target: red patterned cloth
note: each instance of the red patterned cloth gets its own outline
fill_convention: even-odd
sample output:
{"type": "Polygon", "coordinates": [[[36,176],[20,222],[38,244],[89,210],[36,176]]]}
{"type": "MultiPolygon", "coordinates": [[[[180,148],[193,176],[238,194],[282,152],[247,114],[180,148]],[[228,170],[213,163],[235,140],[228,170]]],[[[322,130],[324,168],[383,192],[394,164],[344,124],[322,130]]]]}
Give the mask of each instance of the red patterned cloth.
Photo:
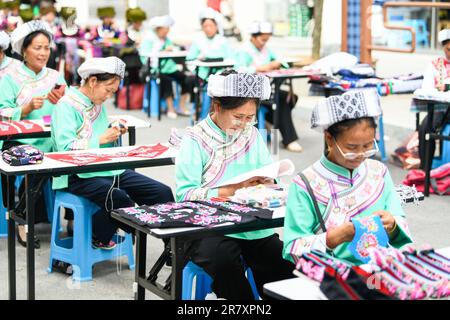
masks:
{"type": "Polygon", "coordinates": [[[93,163],[103,162],[111,160],[115,158],[133,157],[140,158],[147,158],[151,159],[159,156],[169,149],[169,148],[158,143],[158,144],[151,146],[142,146],[132,149],[129,151],[121,151],[116,153],[104,154],[99,154],[87,152],[83,153],[51,153],[45,155],[54,160],[81,166],[93,163]]]}
{"type": "Polygon", "coordinates": [[[75,153],[71,154],[57,153],[53,153],[51,154],[46,154],[45,156],[54,160],[56,160],[62,162],[81,166],[93,163],[102,162],[106,161],[111,160],[111,157],[107,156],[103,156],[95,154],[89,153],[75,153]]]}
{"type": "Polygon", "coordinates": [[[28,120],[23,120],[21,121],[0,121],[0,136],[7,136],[15,134],[43,132],[44,128],[40,125],[28,120]]]}
{"type": "Polygon", "coordinates": [[[162,154],[169,149],[167,146],[164,146],[158,143],[157,145],[151,146],[141,146],[134,149],[128,152],[128,156],[143,158],[154,158],[162,154]]]}

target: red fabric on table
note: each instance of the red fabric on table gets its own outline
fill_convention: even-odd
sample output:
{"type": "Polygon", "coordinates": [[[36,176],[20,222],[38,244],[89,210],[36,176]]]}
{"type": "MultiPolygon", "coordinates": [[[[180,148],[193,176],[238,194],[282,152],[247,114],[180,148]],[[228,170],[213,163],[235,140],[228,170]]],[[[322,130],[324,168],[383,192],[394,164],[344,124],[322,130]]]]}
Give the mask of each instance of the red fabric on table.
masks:
{"type": "Polygon", "coordinates": [[[113,159],[106,155],[99,155],[91,153],[74,153],[72,154],[54,153],[51,154],[46,154],[45,157],[51,158],[51,159],[80,166],[89,164],[94,163],[107,161],[113,159]]]}
{"type": "Polygon", "coordinates": [[[132,149],[129,151],[123,151],[115,153],[105,154],[99,154],[86,152],[84,153],[56,153],[46,154],[45,156],[55,160],[67,163],[78,165],[84,165],[94,163],[102,162],[111,160],[115,158],[131,157],[144,158],[148,158],[152,159],[166,152],[169,148],[158,143],[153,146],[142,146],[132,149]]]}
{"type": "Polygon", "coordinates": [[[44,128],[40,125],[28,120],[23,120],[21,121],[0,121],[0,136],[6,136],[15,134],[26,133],[30,133],[43,132],[44,128]]]}
{"type": "Polygon", "coordinates": [[[158,143],[157,145],[151,146],[141,146],[131,150],[128,153],[129,156],[143,158],[154,158],[162,154],[169,149],[167,146],[164,146],[158,143]]]}

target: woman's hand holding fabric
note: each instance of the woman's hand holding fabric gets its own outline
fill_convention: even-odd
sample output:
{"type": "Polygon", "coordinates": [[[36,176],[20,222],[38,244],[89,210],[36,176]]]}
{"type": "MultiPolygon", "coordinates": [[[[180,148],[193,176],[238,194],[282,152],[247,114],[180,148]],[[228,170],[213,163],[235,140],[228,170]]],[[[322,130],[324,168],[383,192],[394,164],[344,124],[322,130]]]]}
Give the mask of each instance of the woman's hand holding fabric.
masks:
{"type": "Polygon", "coordinates": [[[388,233],[390,233],[395,230],[394,229],[396,225],[396,223],[394,217],[390,213],[386,211],[380,210],[381,211],[376,211],[374,214],[380,217],[383,224],[383,226],[388,233]]]}
{"type": "Polygon", "coordinates": [[[253,177],[245,181],[235,184],[228,185],[223,187],[219,188],[219,196],[225,197],[232,196],[235,194],[236,190],[241,189],[247,187],[255,186],[259,184],[264,184],[267,178],[263,177],[253,177]]]}
{"type": "Polygon", "coordinates": [[[120,137],[121,133],[120,129],[116,127],[113,127],[109,128],[100,136],[99,141],[100,145],[101,145],[113,142],[117,140],[120,137]]]}
{"type": "Polygon", "coordinates": [[[346,221],[341,225],[337,227],[332,229],[328,229],[326,237],[326,246],[331,249],[335,248],[339,245],[346,242],[350,242],[352,241],[355,234],[355,229],[353,223],[349,221],[346,221]]]}

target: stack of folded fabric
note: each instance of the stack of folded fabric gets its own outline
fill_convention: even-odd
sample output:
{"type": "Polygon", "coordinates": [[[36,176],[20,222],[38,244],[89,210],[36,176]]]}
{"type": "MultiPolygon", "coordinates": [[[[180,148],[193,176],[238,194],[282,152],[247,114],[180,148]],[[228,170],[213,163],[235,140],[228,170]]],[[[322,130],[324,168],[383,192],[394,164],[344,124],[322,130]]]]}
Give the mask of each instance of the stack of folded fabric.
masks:
{"type": "Polygon", "coordinates": [[[351,57],[343,56],[345,63],[340,62],[341,56],[330,59],[333,54],[318,61],[310,66],[323,70],[327,75],[311,76],[309,83],[311,84],[310,95],[319,94],[324,94],[326,90],[333,90],[337,93],[341,93],[348,90],[356,88],[369,88],[373,87],[377,88],[379,94],[383,96],[385,95],[403,93],[411,93],[422,86],[423,74],[410,74],[402,75],[386,78],[381,78],[376,76],[375,71],[372,66],[365,64],[360,64],[356,63],[356,56],[353,60],[351,57]]]}
{"type": "Polygon", "coordinates": [[[384,80],[392,83],[392,93],[396,94],[401,93],[412,93],[417,89],[421,88],[423,81],[423,75],[416,73],[412,73],[410,74],[397,76],[390,78],[384,80]]]}

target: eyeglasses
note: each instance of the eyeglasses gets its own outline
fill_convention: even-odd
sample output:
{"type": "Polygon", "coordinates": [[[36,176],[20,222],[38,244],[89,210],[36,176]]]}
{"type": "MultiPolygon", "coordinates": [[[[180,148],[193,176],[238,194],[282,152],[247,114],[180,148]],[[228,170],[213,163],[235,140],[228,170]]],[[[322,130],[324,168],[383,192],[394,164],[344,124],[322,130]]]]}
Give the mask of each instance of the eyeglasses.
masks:
{"type": "Polygon", "coordinates": [[[237,126],[242,126],[243,124],[248,127],[256,125],[258,122],[255,117],[252,120],[248,121],[237,119],[232,119],[232,125],[237,126]]]}
{"type": "Polygon", "coordinates": [[[375,148],[361,153],[351,153],[353,152],[345,153],[343,152],[337,143],[336,139],[334,139],[335,142],[338,149],[344,158],[348,160],[354,160],[360,157],[367,158],[369,158],[373,156],[378,153],[379,150],[378,147],[377,143],[375,139],[373,140],[375,148]]]}

